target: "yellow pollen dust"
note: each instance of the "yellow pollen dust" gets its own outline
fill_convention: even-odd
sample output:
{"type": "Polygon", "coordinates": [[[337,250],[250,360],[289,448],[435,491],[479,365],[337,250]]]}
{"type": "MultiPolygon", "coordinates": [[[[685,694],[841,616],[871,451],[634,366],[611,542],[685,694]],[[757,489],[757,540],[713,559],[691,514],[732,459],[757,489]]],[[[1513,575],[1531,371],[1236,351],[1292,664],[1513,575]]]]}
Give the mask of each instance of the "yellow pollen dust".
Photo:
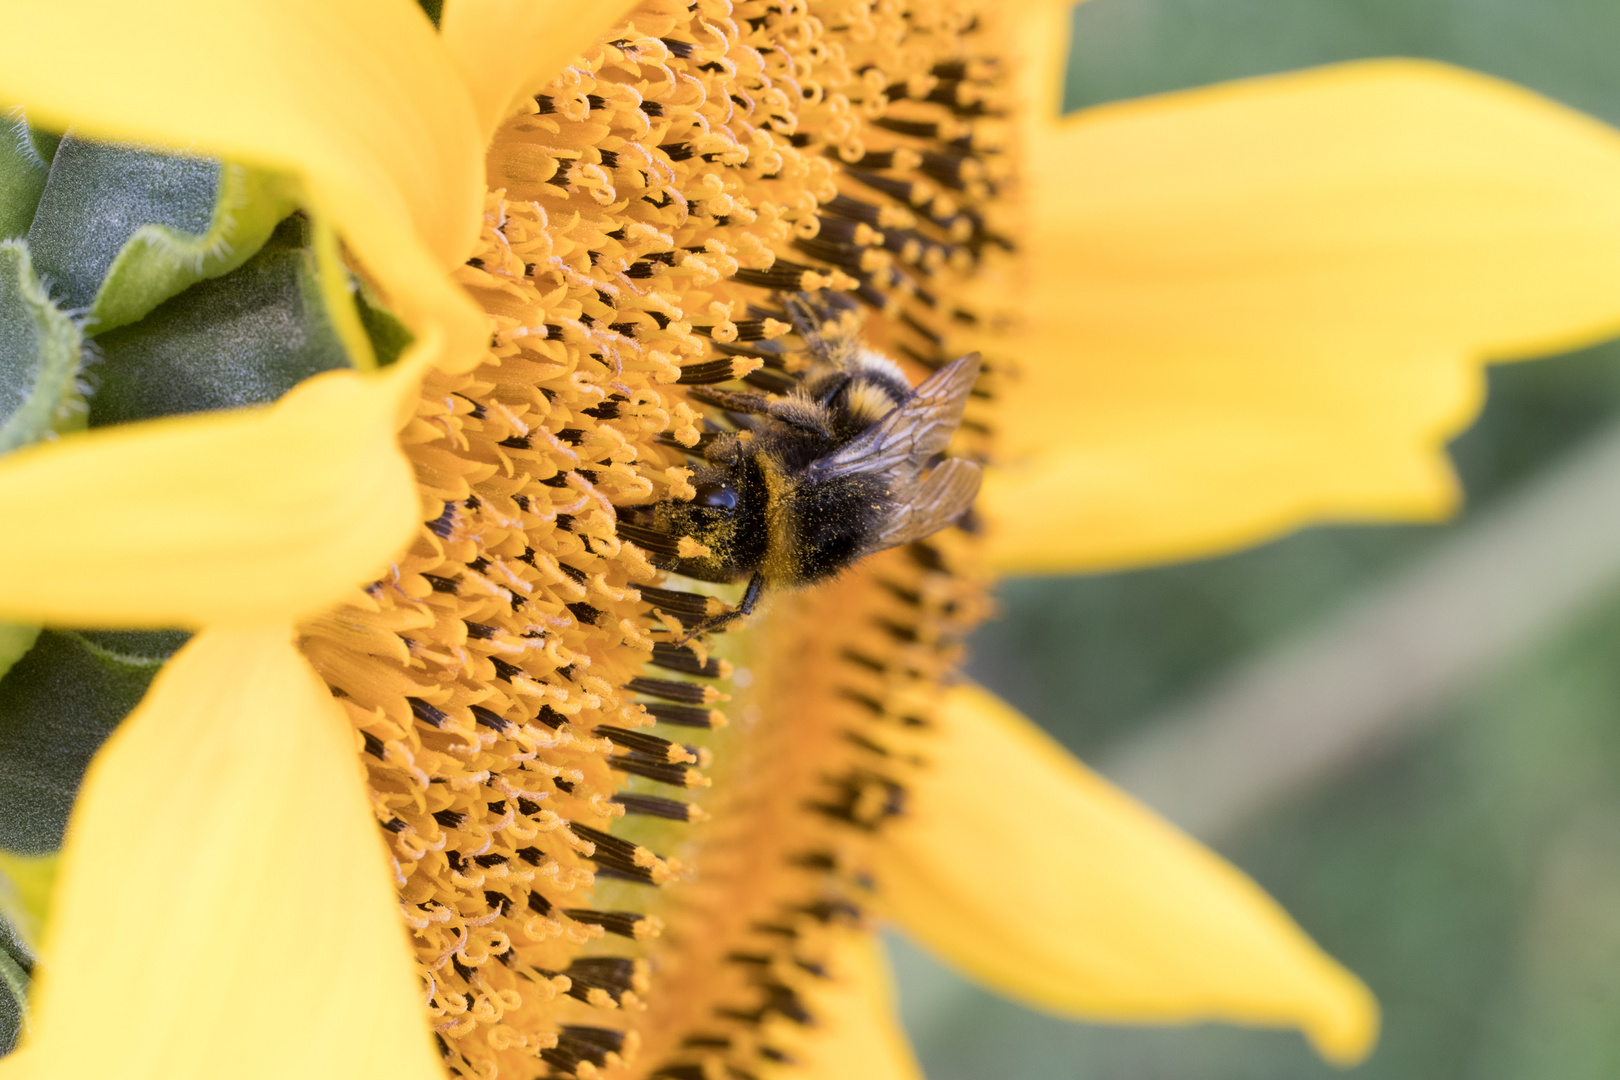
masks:
{"type": "MultiPolygon", "coordinates": [[[[769,599],[769,610],[718,635],[681,644],[689,629],[728,610],[736,591],[698,586],[658,569],[659,553],[622,538],[619,508],[696,497],[688,454],[716,416],[685,393],[699,384],[786,394],[810,364],[778,294],[826,289],[844,326],[905,364],[914,381],[962,352],[957,343],[993,318],[970,298],[1010,261],[1001,40],[988,4],[658,0],[647,3],[501,128],[488,155],[489,192],[480,247],[456,277],[488,314],[491,345],[482,365],[465,375],[430,374],[402,439],[420,480],[424,528],[387,575],[344,606],[302,626],[302,647],[350,716],[421,971],[428,1017],[451,1072],[484,1080],[612,1076],[681,1079],[768,1074],[804,1057],[793,1044],[813,1028],[815,983],[837,978],[821,960],[829,936],[864,926],[862,884],[884,822],[903,812],[906,772],[925,760],[933,697],[985,603],[970,534],[959,530],[867,560],[829,586],[769,599]]],[[[971,403],[958,452],[983,456],[988,428],[983,397],[971,403]]],[[[669,550],[689,559],[707,550],[683,536],[669,550]]]]}

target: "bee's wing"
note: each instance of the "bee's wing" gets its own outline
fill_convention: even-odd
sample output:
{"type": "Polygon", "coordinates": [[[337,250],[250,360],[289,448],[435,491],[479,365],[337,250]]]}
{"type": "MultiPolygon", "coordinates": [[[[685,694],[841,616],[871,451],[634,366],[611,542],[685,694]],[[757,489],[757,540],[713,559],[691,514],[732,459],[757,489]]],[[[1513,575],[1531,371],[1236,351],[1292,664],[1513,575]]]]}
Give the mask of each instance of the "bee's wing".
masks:
{"type": "Polygon", "coordinates": [[[970,509],[980,488],[982,471],[978,463],[962,458],[949,458],[926,475],[909,498],[901,500],[881,531],[871,539],[864,553],[880,551],[927,537],[954,522],[970,509]]]}
{"type": "Polygon", "coordinates": [[[811,479],[821,480],[852,473],[892,473],[916,475],[934,455],[943,452],[959,425],[966,401],[979,371],[980,359],[978,352],[961,357],[937,371],[916,388],[912,395],[877,423],[830,454],[812,463],[807,471],[811,479]]]}

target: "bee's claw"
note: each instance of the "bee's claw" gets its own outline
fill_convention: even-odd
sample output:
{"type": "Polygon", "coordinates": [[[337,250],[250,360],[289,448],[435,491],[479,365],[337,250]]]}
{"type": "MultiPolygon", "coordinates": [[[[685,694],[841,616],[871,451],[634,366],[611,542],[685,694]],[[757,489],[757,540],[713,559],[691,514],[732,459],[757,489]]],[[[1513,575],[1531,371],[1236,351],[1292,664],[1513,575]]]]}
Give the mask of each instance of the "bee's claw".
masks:
{"type": "Polygon", "coordinates": [[[741,601],[737,607],[702,620],[675,643],[679,646],[684,646],[694,638],[702,634],[719,630],[742,618],[752,614],[764,587],[764,578],[756,572],[751,578],[741,601]]]}
{"type": "Polygon", "coordinates": [[[738,609],[730,611],[705,619],[695,626],[676,642],[677,645],[684,646],[693,639],[703,634],[722,630],[731,623],[743,617],[748,613],[738,609]]]}

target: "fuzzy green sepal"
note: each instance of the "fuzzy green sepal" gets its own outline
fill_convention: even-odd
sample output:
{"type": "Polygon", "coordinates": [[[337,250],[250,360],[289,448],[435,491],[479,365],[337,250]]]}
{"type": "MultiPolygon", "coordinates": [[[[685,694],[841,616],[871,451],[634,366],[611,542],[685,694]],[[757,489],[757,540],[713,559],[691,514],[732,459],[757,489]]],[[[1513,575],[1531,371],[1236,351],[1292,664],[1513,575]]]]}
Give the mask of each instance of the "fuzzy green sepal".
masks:
{"type": "Polygon", "coordinates": [[[95,334],[134,322],[196,282],[226,274],[251,258],[295,205],[292,185],[281,177],[218,160],[82,139],[69,132],[57,149],[27,235],[39,271],[50,279],[64,308],[87,310],[95,334]]]}
{"type": "Polygon", "coordinates": [[[0,679],[0,848],[17,854],[38,855],[56,850],[60,845],[71,805],[91,756],[141,698],[164,661],[189,637],[175,631],[65,631],[43,630],[33,648],[0,679]]]}
{"type": "Polygon", "coordinates": [[[30,127],[21,109],[0,107],[0,239],[11,239],[25,236],[33,219],[35,210],[45,186],[58,138],[30,127]]]}
{"type": "MultiPolygon", "coordinates": [[[[321,288],[317,260],[302,216],[290,217],[255,257],[230,274],[199,283],[159,306],[141,321],[97,336],[102,359],[95,371],[96,390],[90,401],[90,423],[93,427],[163,416],[270,403],[314,373],[350,365],[350,357],[325,305],[329,293],[321,288]]],[[[354,303],[346,291],[338,292],[342,303],[354,303]]]]}
{"type": "Polygon", "coordinates": [[[0,453],[5,453],[56,433],[83,426],[85,409],[78,381],[83,341],[79,326],[52,303],[33,267],[28,248],[21,240],[0,241],[0,453]]]}

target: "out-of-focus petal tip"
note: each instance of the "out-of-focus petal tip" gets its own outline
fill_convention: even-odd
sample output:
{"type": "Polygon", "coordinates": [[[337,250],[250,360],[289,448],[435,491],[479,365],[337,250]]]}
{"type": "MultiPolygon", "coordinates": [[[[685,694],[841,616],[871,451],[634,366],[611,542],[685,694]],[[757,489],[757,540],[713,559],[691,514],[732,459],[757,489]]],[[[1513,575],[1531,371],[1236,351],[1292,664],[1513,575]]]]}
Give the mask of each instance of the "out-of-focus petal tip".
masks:
{"type": "Polygon", "coordinates": [[[1085,768],[1010,707],[976,686],[952,690],[939,716],[940,730],[931,764],[911,785],[911,816],[892,830],[879,871],[880,894],[908,932],[965,972],[1014,998],[1063,1015],[1113,1022],[1187,1022],[1217,1020],[1261,1026],[1295,1026],[1306,1032],[1326,1057],[1345,1064],[1367,1053],[1377,1032],[1376,1005],[1364,985],[1311,941],[1277,904],[1242,873],[1085,768]]]}

